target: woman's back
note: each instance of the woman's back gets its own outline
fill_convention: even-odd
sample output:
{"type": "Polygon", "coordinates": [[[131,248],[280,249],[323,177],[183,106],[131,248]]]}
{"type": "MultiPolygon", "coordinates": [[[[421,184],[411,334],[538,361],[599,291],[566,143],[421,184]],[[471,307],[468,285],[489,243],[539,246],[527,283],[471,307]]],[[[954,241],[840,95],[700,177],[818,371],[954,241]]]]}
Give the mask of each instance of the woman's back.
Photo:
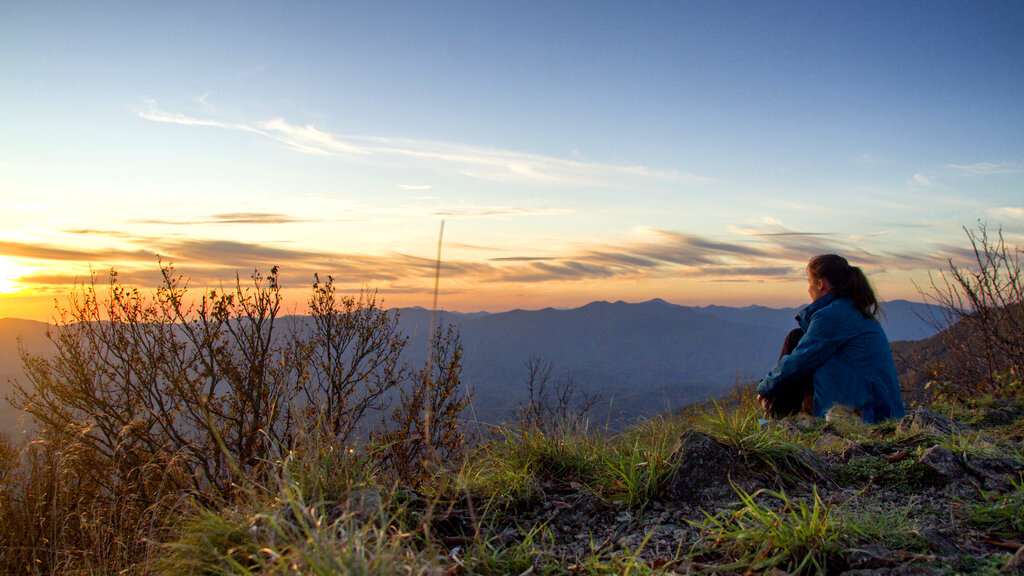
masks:
{"type": "Polygon", "coordinates": [[[812,346],[815,340],[828,340],[828,346],[835,349],[814,372],[815,394],[815,416],[821,417],[836,404],[860,410],[864,421],[874,422],[890,418],[901,418],[905,413],[890,346],[884,331],[878,322],[863,315],[849,298],[836,298],[811,314],[805,330],[812,346]]]}

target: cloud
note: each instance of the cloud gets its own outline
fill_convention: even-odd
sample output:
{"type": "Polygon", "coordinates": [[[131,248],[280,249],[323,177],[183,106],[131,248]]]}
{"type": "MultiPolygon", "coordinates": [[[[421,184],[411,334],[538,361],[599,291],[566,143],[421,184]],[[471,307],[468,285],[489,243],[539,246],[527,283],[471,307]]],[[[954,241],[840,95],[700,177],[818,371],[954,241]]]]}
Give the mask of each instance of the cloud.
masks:
{"type": "Polygon", "coordinates": [[[23,211],[48,211],[53,210],[57,206],[33,202],[15,201],[1,202],[0,205],[10,210],[23,211]]]}
{"type": "Polygon", "coordinates": [[[875,167],[889,164],[889,161],[875,154],[869,153],[864,153],[854,158],[853,163],[856,165],[864,167],[875,167]]]}
{"type": "Polygon", "coordinates": [[[546,256],[545,257],[539,256],[514,256],[510,257],[497,257],[488,259],[488,261],[495,262],[524,262],[547,261],[556,260],[556,257],[546,256]]]}
{"type": "Polygon", "coordinates": [[[233,124],[212,120],[206,120],[194,118],[181,114],[173,114],[162,111],[157,105],[156,101],[151,99],[147,99],[145,109],[139,112],[139,116],[144,119],[156,122],[167,123],[190,126],[200,126],[215,127],[254,132],[259,132],[247,126],[237,124],[233,124]]]}
{"type": "Polygon", "coordinates": [[[430,185],[417,185],[403,184],[399,184],[397,187],[404,190],[427,190],[433,187],[430,185]]]}
{"type": "Polygon", "coordinates": [[[463,207],[443,208],[433,209],[430,213],[435,216],[459,218],[466,218],[500,216],[513,216],[528,215],[539,216],[562,215],[570,213],[568,209],[546,208],[520,208],[508,206],[496,206],[492,207],[482,206],[467,206],[463,207]]]}
{"type": "Polygon", "coordinates": [[[131,220],[130,223],[149,224],[197,225],[218,224],[279,224],[296,223],[319,222],[323,220],[297,218],[286,214],[254,212],[238,212],[230,213],[215,214],[205,219],[186,220],[160,219],[131,220]]]}
{"type": "Polygon", "coordinates": [[[974,175],[986,175],[1008,173],[1019,173],[1024,172],[1024,164],[1018,163],[977,163],[968,165],[954,164],[948,164],[946,167],[959,171],[974,175]]]}
{"type": "Polygon", "coordinates": [[[886,231],[867,234],[853,234],[844,236],[830,233],[805,232],[793,230],[776,221],[766,219],[765,227],[737,231],[746,235],[762,239],[765,254],[777,260],[793,262],[801,269],[808,259],[816,254],[833,253],[843,255],[854,265],[877,271],[892,269],[906,270],[939,269],[946,267],[949,258],[960,259],[963,253],[961,249],[945,245],[918,246],[916,250],[908,250],[904,244],[895,241],[887,243],[880,240],[889,235],[886,231]]]}
{"type": "MultiPolygon", "coordinates": [[[[479,258],[443,259],[441,277],[467,286],[498,283],[569,283],[613,278],[634,281],[653,279],[689,278],[703,281],[744,280],[763,282],[790,281],[801,276],[808,258],[818,253],[839,253],[871,273],[887,270],[944,269],[949,258],[959,263],[969,256],[963,248],[941,245],[920,246],[908,249],[883,235],[864,234],[847,236],[791,229],[778,221],[766,220],[762,225],[741,230],[738,237],[728,240],[669,230],[642,228],[628,241],[592,243],[527,253],[511,251],[496,256],[489,247],[459,246],[489,251],[479,258]]],[[[117,266],[125,283],[132,279],[150,287],[158,284],[157,261],[176,263],[194,286],[214,286],[232,282],[236,275],[244,279],[257,269],[266,272],[273,266],[281,266],[281,284],[290,288],[308,285],[314,273],[333,276],[340,284],[357,289],[364,285],[391,291],[430,293],[437,260],[429,256],[396,252],[369,254],[324,251],[285,244],[259,244],[220,239],[173,237],[133,237],[120,233],[112,237],[127,248],[90,250],[55,245],[0,241],[0,254],[41,262],[43,270],[21,280],[47,284],[74,283],[78,277],[52,272],[58,267],[47,262],[72,262],[80,265],[117,266]]],[[[221,220],[246,220],[252,214],[217,214],[221,220]]],[[[77,233],[98,236],[104,231],[80,229],[77,233]]],[[[260,213],[255,220],[272,219],[276,215],[260,213]]]]}
{"type": "Polygon", "coordinates": [[[365,155],[375,153],[372,149],[343,141],[330,134],[321,131],[311,124],[303,127],[289,124],[280,118],[268,121],[257,123],[258,132],[268,136],[289,148],[298,152],[317,155],[365,155]]]}
{"type": "Polygon", "coordinates": [[[1013,220],[1024,220],[1024,207],[1018,206],[1006,206],[1002,207],[991,208],[988,213],[993,217],[998,219],[1013,220]]]}
{"type": "Polygon", "coordinates": [[[621,179],[653,179],[695,186],[715,184],[716,179],[669,169],[660,169],[636,165],[621,165],[569,159],[491,148],[421,140],[346,135],[341,136],[325,132],[312,125],[301,126],[292,124],[280,118],[246,124],[207,120],[161,111],[154,100],[146,100],[146,109],[138,114],[146,120],[189,126],[204,126],[246,131],[266,137],[293,151],[320,156],[336,156],[366,162],[402,163],[419,162],[426,167],[492,181],[527,183],[552,183],[575,186],[608,186],[621,185],[621,179]]]}
{"type": "Polygon", "coordinates": [[[931,186],[931,182],[928,178],[921,174],[915,174],[912,179],[917,183],[926,186],[931,186]]]}
{"type": "Polygon", "coordinates": [[[42,244],[7,241],[0,241],[0,255],[11,257],[34,260],[73,262],[112,261],[128,261],[153,260],[155,256],[153,252],[148,252],[144,250],[125,250],[107,249],[95,251],[87,250],[82,250],[42,244]]]}

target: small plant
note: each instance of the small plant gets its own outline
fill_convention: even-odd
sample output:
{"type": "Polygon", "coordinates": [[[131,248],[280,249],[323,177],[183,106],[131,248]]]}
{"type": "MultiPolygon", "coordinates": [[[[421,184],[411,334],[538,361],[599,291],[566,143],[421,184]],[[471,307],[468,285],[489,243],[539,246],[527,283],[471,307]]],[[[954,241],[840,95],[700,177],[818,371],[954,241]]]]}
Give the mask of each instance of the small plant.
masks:
{"type": "Polygon", "coordinates": [[[487,495],[506,501],[530,498],[539,492],[542,483],[566,486],[573,484],[590,485],[597,479],[605,448],[600,437],[587,435],[585,429],[560,428],[549,434],[538,428],[524,429],[507,427],[497,430],[497,437],[475,452],[480,456],[470,460],[462,471],[471,486],[487,495]]]}
{"type": "Polygon", "coordinates": [[[762,571],[776,568],[795,573],[825,573],[834,557],[840,552],[845,542],[844,528],[832,505],[823,503],[815,489],[812,503],[790,500],[784,492],[761,490],[750,494],[734,486],[742,506],[734,512],[707,516],[702,526],[704,540],[733,560],[733,564],[717,567],[724,571],[740,569],[762,571]],[[771,499],[779,503],[778,510],[763,501],[771,499]]]}
{"type": "Polygon", "coordinates": [[[660,452],[643,450],[638,445],[618,447],[606,454],[603,464],[612,499],[623,502],[631,509],[642,508],[661,493],[674,474],[675,468],[668,457],[660,452]]]}
{"type": "Polygon", "coordinates": [[[774,473],[787,482],[795,482],[802,479],[811,480],[816,478],[815,464],[810,454],[796,443],[786,437],[786,431],[776,427],[762,427],[759,422],[759,413],[753,409],[727,411],[716,403],[716,410],[706,415],[703,424],[706,431],[734,447],[749,464],[774,473]]]}
{"type": "Polygon", "coordinates": [[[905,506],[868,511],[852,509],[849,505],[844,505],[846,529],[854,535],[859,542],[875,544],[880,543],[891,548],[924,552],[928,550],[929,544],[921,535],[917,523],[912,517],[915,511],[919,511],[921,504],[916,498],[911,498],[905,506]]]}
{"type": "Polygon", "coordinates": [[[1004,537],[1017,538],[1024,536],[1024,475],[1012,483],[1013,490],[1005,494],[982,493],[984,501],[971,507],[970,519],[972,523],[982,526],[1004,537]]]}
{"type": "Polygon", "coordinates": [[[891,463],[882,458],[870,456],[857,459],[837,467],[833,473],[833,478],[839,485],[846,486],[858,485],[868,482],[888,487],[903,493],[913,493],[922,487],[934,484],[938,480],[928,473],[927,469],[912,458],[907,458],[891,463]]]}
{"type": "Polygon", "coordinates": [[[546,526],[541,525],[525,531],[521,534],[518,542],[510,546],[503,546],[492,540],[481,541],[476,543],[466,551],[465,559],[459,559],[457,554],[453,555],[457,563],[473,574],[517,574],[530,573],[535,564],[544,563],[544,559],[541,552],[543,546],[538,543],[551,538],[546,526]]]}

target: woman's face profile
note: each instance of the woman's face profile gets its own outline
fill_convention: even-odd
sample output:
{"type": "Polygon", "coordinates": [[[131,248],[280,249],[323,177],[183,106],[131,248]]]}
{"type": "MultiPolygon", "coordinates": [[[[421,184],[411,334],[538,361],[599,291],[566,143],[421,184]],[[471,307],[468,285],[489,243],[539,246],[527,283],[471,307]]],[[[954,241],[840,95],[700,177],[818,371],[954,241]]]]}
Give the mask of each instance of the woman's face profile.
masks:
{"type": "Polygon", "coordinates": [[[825,294],[829,293],[831,289],[831,284],[826,279],[814,277],[809,271],[808,274],[808,293],[812,302],[816,300],[825,294]]]}

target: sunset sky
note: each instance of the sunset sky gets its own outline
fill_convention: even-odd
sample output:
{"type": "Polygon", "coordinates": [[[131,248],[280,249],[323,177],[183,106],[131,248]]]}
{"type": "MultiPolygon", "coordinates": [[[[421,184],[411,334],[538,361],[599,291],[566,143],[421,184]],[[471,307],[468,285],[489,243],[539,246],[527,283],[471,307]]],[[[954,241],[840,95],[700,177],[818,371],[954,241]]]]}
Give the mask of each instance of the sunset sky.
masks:
{"type": "Polygon", "coordinates": [[[387,306],[431,306],[439,229],[445,220],[439,307],[459,311],[578,306],[594,300],[642,301],[658,297],[678,304],[799,305],[807,300],[804,266],[812,254],[837,251],[863,267],[884,299],[918,299],[918,288],[951,257],[962,263],[969,245],[963,229],[984,221],[1020,246],[1024,237],[1024,2],[486,2],[0,2],[0,316],[46,320],[75,283],[116,268],[124,282],[155,288],[161,262],[172,262],[198,288],[218,286],[278,264],[293,308],[300,312],[314,273],[332,274],[345,289],[376,288],[387,306]]]}

